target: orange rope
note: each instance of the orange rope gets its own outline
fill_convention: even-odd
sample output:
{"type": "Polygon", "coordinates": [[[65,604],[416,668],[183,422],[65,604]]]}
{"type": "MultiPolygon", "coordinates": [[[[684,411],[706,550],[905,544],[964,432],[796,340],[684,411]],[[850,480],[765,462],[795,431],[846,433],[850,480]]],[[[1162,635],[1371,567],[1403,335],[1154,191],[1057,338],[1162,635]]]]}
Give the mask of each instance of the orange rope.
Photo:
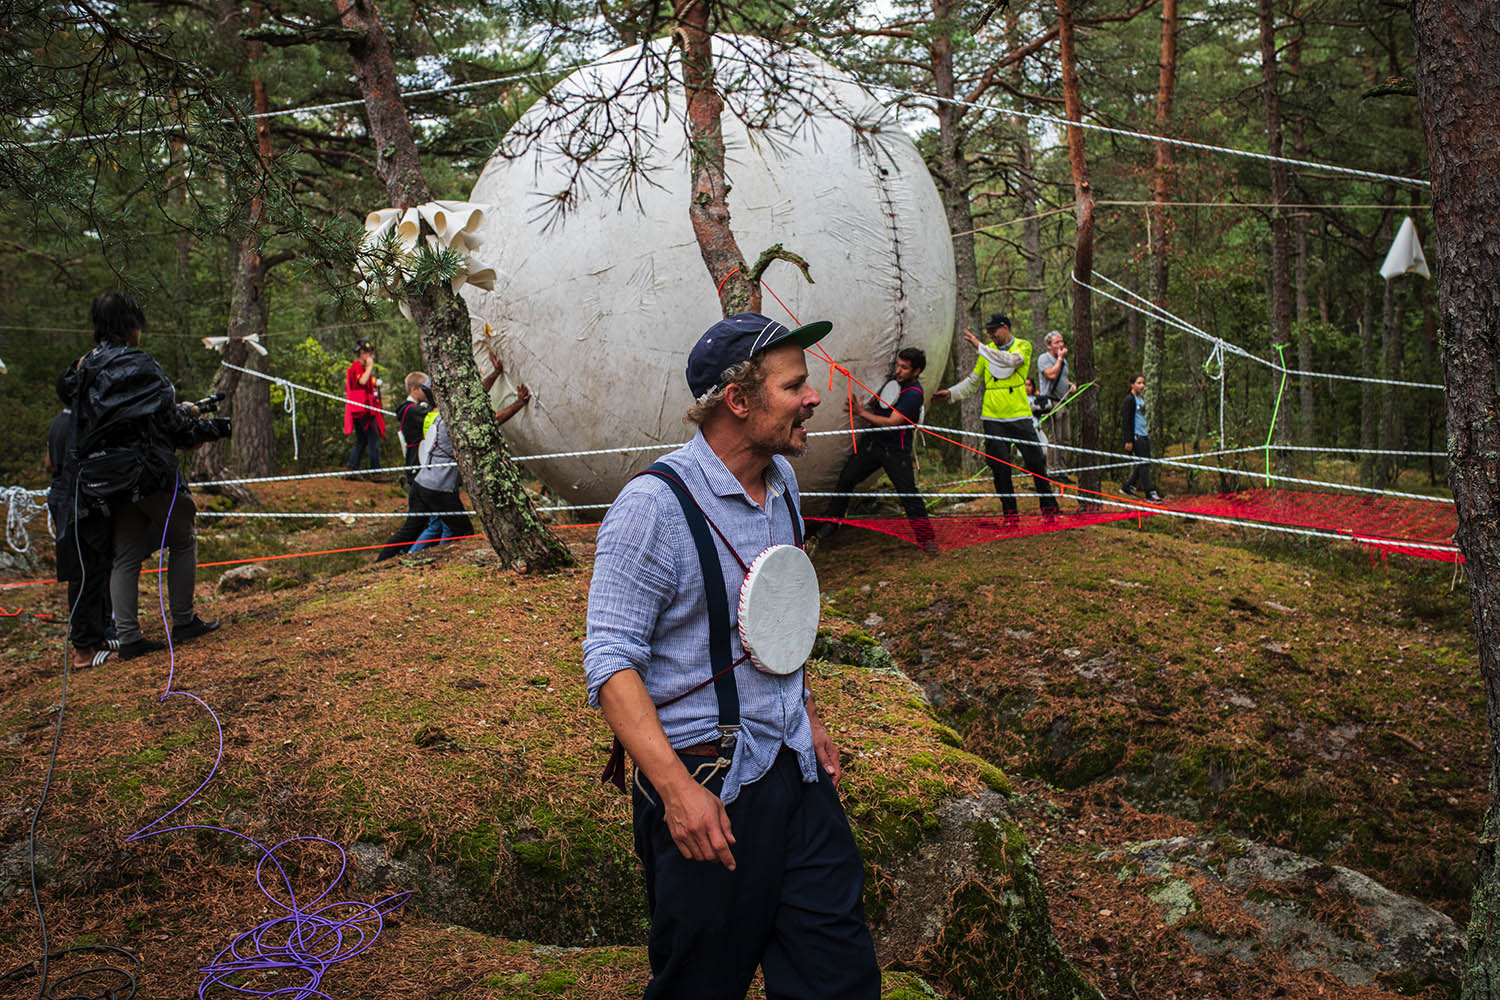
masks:
{"type": "MultiPolygon", "coordinates": [[[[383,543],[334,549],[262,556],[201,563],[197,564],[197,569],[246,564],[268,561],[381,549],[395,545],[410,546],[411,542],[383,543]]],[[[52,584],[62,582],[55,579],[0,584],[0,589],[52,584]]],[[[553,530],[599,527],[602,522],[553,526],[553,530]]],[[[460,536],[446,536],[433,542],[471,539],[484,537],[483,532],[460,536]]],[[[163,568],[142,569],[143,575],[165,572],[163,568]]]]}

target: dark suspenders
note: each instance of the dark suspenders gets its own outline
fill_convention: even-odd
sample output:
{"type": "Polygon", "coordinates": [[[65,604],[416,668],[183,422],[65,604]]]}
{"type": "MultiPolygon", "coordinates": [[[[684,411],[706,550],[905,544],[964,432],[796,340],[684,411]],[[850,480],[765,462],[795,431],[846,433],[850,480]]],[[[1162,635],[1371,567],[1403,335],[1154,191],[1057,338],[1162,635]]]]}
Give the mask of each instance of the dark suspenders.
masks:
{"type": "MultiPolygon", "coordinates": [[[[720,754],[726,758],[732,757],[740,728],[739,698],[733,670],[746,658],[731,660],[731,632],[727,594],[722,584],[722,567],[710,530],[719,535],[729,550],[749,573],[734,548],[702,510],[690,491],[670,466],[658,461],[637,475],[651,475],[667,483],[682,509],[699,561],[704,580],[709,629],[710,677],[658,706],[665,707],[713,683],[718,706],[718,729],[721,735],[720,754]]],[[[625,789],[623,748],[617,738],[601,780],[625,789]]],[[[796,546],[803,546],[803,534],[799,515],[789,493],[786,498],[796,546]]]]}

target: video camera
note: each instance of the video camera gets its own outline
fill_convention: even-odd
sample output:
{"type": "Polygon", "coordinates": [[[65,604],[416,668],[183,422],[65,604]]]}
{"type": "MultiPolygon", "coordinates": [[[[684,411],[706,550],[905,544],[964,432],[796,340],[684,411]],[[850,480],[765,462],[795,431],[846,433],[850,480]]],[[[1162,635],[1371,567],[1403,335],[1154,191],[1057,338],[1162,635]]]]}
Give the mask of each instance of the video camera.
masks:
{"type": "Polygon", "coordinates": [[[203,399],[196,401],[192,405],[196,407],[200,414],[204,414],[216,412],[221,402],[226,398],[226,393],[219,391],[203,399]]]}
{"type": "Polygon", "coordinates": [[[193,446],[219,440],[228,439],[232,433],[232,423],[229,417],[206,417],[202,415],[216,412],[220,404],[227,396],[221,390],[205,398],[192,403],[201,417],[194,420],[191,435],[193,446]]]}

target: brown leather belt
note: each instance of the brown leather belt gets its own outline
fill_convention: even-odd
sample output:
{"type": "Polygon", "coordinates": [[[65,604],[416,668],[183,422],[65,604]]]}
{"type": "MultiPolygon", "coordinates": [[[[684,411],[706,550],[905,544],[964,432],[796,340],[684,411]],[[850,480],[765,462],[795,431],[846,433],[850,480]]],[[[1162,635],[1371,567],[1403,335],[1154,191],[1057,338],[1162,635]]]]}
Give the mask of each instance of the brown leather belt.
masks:
{"type": "Polygon", "coordinates": [[[721,755],[720,745],[716,743],[704,743],[688,747],[674,748],[675,752],[681,755],[696,757],[715,758],[721,755]]]}

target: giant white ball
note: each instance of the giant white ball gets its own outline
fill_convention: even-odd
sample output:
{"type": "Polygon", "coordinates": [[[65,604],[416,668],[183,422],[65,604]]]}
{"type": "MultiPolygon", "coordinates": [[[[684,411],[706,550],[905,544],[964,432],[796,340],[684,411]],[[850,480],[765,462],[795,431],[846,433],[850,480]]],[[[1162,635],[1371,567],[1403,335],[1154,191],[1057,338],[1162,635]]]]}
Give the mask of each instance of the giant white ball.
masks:
{"type": "MultiPolygon", "coordinates": [[[[502,429],[516,456],[683,442],[693,434],[681,416],[692,401],[684,376],[687,354],[701,333],[720,317],[718,299],[690,225],[688,139],[677,54],[663,47],[651,50],[657,71],[668,65],[676,84],[650,87],[639,49],[621,51],[569,76],[523,117],[476,183],[470,201],[488,205],[469,269],[493,268],[498,277],[493,289],[463,288],[473,319],[476,360],[487,373],[492,349],[506,374],[491,392],[498,406],[508,383],[526,383],[534,398],[502,429]],[[601,133],[620,125],[579,176],[575,156],[581,121],[601,133]],[[651,168],[638,184],[623,186],[619,166],[630,155],[651,168]]],[[[789,325],[827,318],[835,328],[820,346],[872,391],[880,390],[900,349],[914,345],[926,351],[928,393],[947,362],[955,309],[953,252],[942,203],[919,153],[892,114],[848,77],[803,51],[780,56],[775,76],[794,81],[799,93],[765,97],[764,49],[740,39],[716,39],[716,78],[729,106],[723,116],[732,230],[748,263],[776,242],[807,260],[815,283],[810,285],[790,263],[774,262],[766,272],[762,312],[789,325]],[[734,110],[755,115],[774,105],[765,127],[747,128],[734,110]]],[[[607,504],[626,480],[661,453],[613,453],[533,462],[528,466],[561,497],[574,504],[607,504]]],[[[809,430],[849,428],[847,381],[810,353],[808,369],[823,397],[809,430]]],[[[829,489],[850,446],[847,435],[818,438],[796,465],[803,490],[829,489]]],[[[853,386],[856,407],[867,394],[853,386]]]]}

